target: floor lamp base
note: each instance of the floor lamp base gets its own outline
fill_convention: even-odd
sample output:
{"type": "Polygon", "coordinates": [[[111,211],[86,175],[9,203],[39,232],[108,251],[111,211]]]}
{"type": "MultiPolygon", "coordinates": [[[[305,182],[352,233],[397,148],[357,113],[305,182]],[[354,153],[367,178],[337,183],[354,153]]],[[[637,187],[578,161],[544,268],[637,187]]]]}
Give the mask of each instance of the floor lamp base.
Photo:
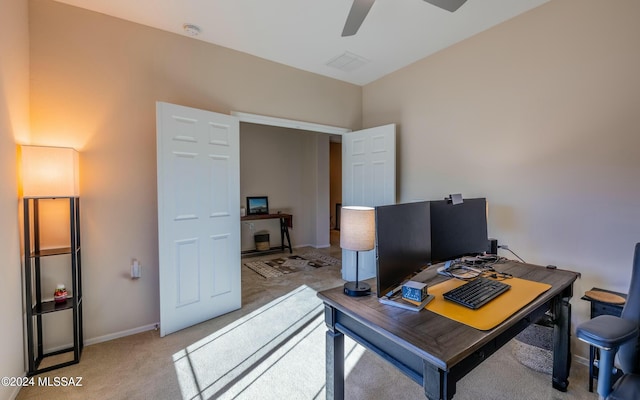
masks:
{"type": "Polygon", "coordinates": [[[344,294],[355,297],[369,295],[371,292],[371,288],[369,284],[364,282],[359,282],[347,282],[344,286],[344,294]]]}

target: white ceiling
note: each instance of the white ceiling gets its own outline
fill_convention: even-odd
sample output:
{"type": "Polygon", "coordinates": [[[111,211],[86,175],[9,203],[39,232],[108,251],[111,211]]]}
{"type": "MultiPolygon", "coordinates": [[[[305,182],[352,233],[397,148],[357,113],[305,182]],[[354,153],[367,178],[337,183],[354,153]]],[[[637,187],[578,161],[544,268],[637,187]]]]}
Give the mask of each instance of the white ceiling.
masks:
{"type": "Polygon", "coordinates": [[[202,32],[195,38],[304,70],[360,85],[364,85],[451,45],[549,1],[545,0],[469,0],[453,14],[420,0],[377,0],[355,37],[340,37],[353,0],[74,0],[55,0],[61,2],[182,35],[186,35],[182,25],[188,23],[198,25],[202,32]],[[361,57],[368,62],[351,72],[328,66],[327,63],[346,52],[361,57]]]}

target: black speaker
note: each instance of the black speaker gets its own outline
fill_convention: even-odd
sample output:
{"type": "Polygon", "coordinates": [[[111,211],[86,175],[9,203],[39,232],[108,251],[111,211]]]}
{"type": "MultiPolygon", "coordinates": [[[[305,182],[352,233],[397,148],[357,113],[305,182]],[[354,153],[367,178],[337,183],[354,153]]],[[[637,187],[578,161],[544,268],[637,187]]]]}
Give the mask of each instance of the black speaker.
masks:
{"type": "Polygon", "coordinates": [[[490,254],[497,255],[498,249],[498,240],[496,239],[490,238],[488,242],[488,244],[487,253],[490,254]]]}

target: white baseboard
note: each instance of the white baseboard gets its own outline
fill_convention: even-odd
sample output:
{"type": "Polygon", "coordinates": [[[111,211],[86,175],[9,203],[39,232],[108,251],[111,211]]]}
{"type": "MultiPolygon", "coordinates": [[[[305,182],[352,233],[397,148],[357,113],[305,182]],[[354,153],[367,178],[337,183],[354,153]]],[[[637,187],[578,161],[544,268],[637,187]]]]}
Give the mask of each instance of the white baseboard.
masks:
{"type": "Polygon", "coordinates": [[[90,345],[108,341],[148,331],[158,329],[160,323],[155,323],[147,325],[127,330],[101,336],[89,339],[84,341],[84,345],[90,345]]]}
{"type": "MultiPolygon", "coordinates": [[[[86,346],[116,339],[156,329],[159,327],[159,323],[155,323],[127,330],[101,336],[89,339],[84,340],[84,345],[86,346]]],[[[73,347],[73,343],[67,343],[67,344],[45,349],[45,352],[48,353],[54,352],[72,347],[73,347]]]]}
{"type": "MultiPolygon", "coordinates": [[[[114,339],[118,339],[122,337],[134,335],[137,333],[140,333],[157,329],[160,324],[156,322],[155,324],[146,325],[124,331],[117,332],[111,333],[107,335],[95,337],[96,338],[87,339],[84,341],[84,345],[87,346],[98,343],[107,342],[114,339]]],[[[73,343],[67,343],[67,344],[45,349],[46,353],[50,353],[65,349],[73,347],[73,343]]]]}
{"type": "Polygon", "coordinates": [[[589,361],[587,358],[580,356],[574,356],[574,360],[578,363],[580,364],[588,367],[589,365],[589,361]]]}
{"type": "MultiPolygon", "coordinates": [[[[13,392],[9,395],[8,400],[15,400],[17,397],[20,391],[21,387],[19,385],[18,387],[14,387],[13,392]]],[[[24,375],[26,378],[26,373],[24,375]]]]}
{"type": "Polygon", "coordinates": [[[306,247],[311,247],[316,249],[323,248],[328,248],[332,246],[328,245],[323,245],[307,244],[303,244],[301,245],[293,246],[294,249],[306,247]]]}
{"type": "MultiPolygon", "coordinates": [[[[306,247],[310,247],[318,249],[321,248],[328,248],[332,246],[329,244],[324,245],[306,244],[301,244],[299,245],[292,246],[293,249],[296,249],[306,247]]],[[[249,247],[251,248],[241,249],[241,251],[251,251],[255,250],[255,247],[249,247]]],[[[271,244],[271,247],[278,247],[281,245],[279,244],[271,244]]],[[[285,252],[288,251],[285,247],[285,252]]]]}

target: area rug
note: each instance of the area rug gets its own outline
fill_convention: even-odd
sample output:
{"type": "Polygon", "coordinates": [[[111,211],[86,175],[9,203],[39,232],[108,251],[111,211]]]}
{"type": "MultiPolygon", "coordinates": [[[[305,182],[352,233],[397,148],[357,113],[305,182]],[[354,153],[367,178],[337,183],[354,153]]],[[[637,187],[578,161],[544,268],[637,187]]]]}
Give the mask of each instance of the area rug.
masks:
{"type": "Polygon", "coordinates": [[[282,257],[270,260],[245,262],[244,265],[265,278],[272,278],[281,276],[288,274],[305,270],[312,268],[316,268],[340,264],[340,260],[317,252],[312,252],[300,255],[294,255],[286,257],[282,257]]]}
{"type": "Polygon", "coordinates": [[[528,327],[514,338],[513,354],[520,363],[536,371],[547,374],[551,374],[553,367],[553,328],[549,326],[534,324],[528,327]]]}

